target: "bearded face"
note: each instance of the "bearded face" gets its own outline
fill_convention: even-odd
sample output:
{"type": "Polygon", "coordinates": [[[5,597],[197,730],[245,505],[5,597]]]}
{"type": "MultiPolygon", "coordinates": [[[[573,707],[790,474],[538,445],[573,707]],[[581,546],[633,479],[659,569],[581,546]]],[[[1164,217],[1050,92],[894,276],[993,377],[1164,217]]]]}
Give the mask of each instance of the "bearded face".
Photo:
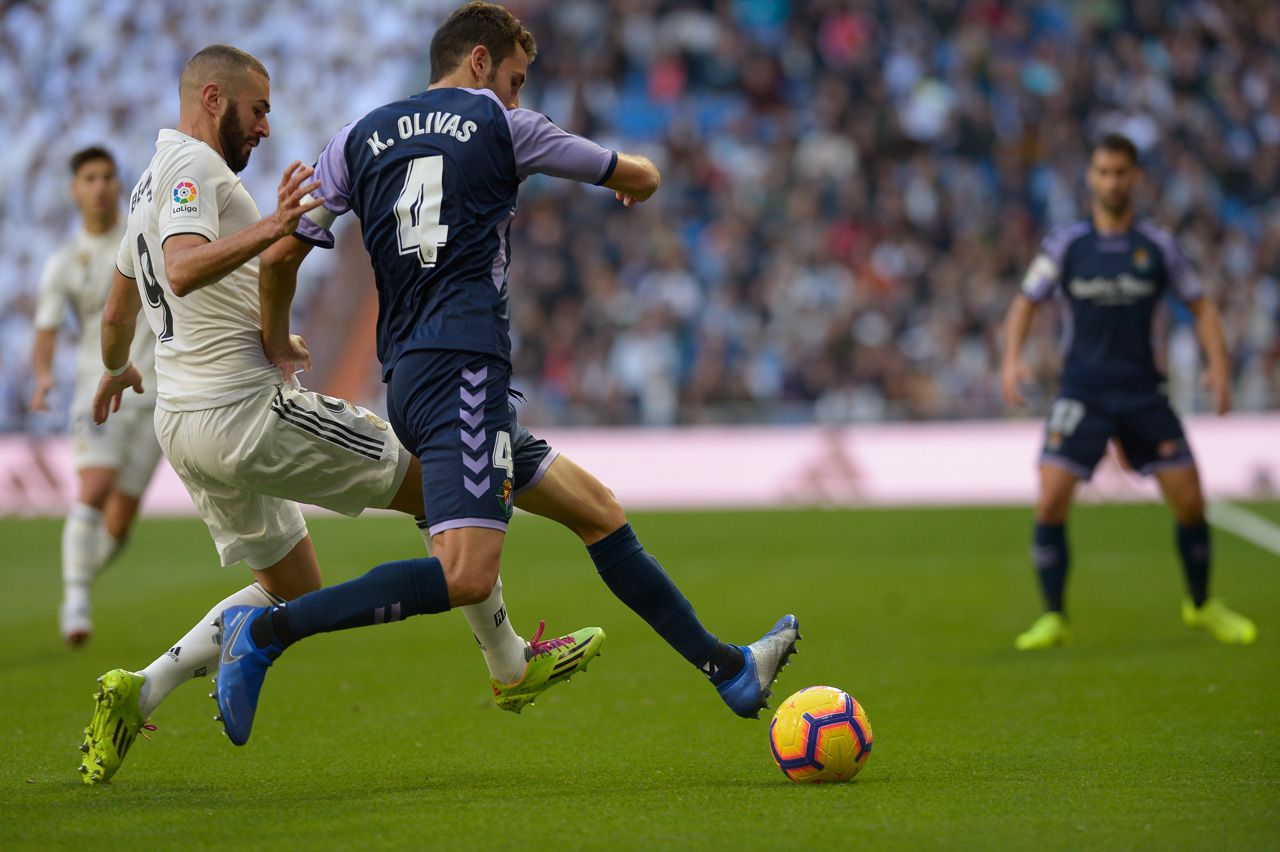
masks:
{"type": "Polygon", "coordinates": [[[220,146],[228,166],[232,172],[238,174],[247,166],[252,148],[257,141],[256,137],[246,133],[241,119],[238,100],[231,100],[226,111],[218,122],[218,135],[220,146]]]}

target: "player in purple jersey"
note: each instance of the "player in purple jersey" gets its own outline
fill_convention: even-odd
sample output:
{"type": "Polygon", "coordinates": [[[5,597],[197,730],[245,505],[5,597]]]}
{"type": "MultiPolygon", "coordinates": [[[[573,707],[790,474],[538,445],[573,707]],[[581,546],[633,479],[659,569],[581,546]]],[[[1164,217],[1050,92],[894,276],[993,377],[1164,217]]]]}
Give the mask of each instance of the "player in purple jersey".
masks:
{"type": "Polygon", "coordinates": [[[607,586],[684,657],[706,674],[735,714],[756,718],[799,636],[795,616],[783,616],[761,640],[743,647],[721,642],[700,623],[691,605],[654,558],[641,547],[616,497],[599,480],[521,428],[508,397],[511,372],[507,311],[508,235],[520,182],[534,172],[606,186],[627,206],[646,200],[659,187],[659,172],[646,158],[614,152],[560,129],[543,116],[519,108],[520,90],[537,49],[531,34],[502,7],[476,1],[454,12],[432,38],[430,87],[424,93],[382,106],[340,130],[315,166],[324,202],[291,238],[264,254],[260,277],[267,356],[285,369],[310,357],[289,333],[288,316],[298,266],[313,245],[332,246],[331,224],[342,212],[356,211],[375,273],[379,297],[378,342],[392,426],[421,462],[434,557],[379,567],[365,577],[270,608],[235,607],[224,612],[223,665],[218,678],[218,705],[233,742],[248,736],[266,667],[293,641],[318,632],[370,624],[375,610],[407,615],[444,610],[485,598],[497,578],[503,541],[513,505],[560,522],[581,538],[607,586]]]}
{"type": "MultiPolygon", "coordinates": [[[[131,343],[143,300],[145,321],[157,331],[146,348],[158,360],[155,422],[166,453],[208,527],[224,566],[247,562],[256,581],[223,600],[140,673],[117,669],[102,675],[93,718],[85,731],[80,769],[87,784],[110,781],[147,720],[177,686],[215,670],[220,660],[214,623],[229,605],[270,604],[321,587],[320,567],[298,500],[354,516],[368,508],[388,508],[425,518],[419,466],[383,419],[348,402],[302,389],[292,373],[273,366],[262,349],[257,255],[295,228],[301,215],[320,202],[306,199],[311,171],[295,161],[280,181],[277,212],[263,218],[238,177],[255,147],[269,136],[270,80],[265,67],[253,56],[228,45],[211,45],[189,60],[178,82],[181,104],[178,127],[160,131],[156,154],[133,192],[124,236],[115,238],[116,271],[102,319],[102,344],[95,360],[101,378],[92,411],[98,423],[119,416],[124,393],[144,390],[131,343]]],[[[508,682],[515,701],[529,701],[586,665],[604,640],[597,627],[556,639],[525,641],[512,630],[497,582],[485,599],[462,610],[481,644],[492,677],[508,682]]]]}
{"type": "Polygon", "coordinates": [[[1141,175],[1136,148],[1128,138],[1114,134],[1103,136],[1093,149],[1086,179],[1092,196],[1091,218],[1056,230],[1046,238],[1006,316],[1001,377],[1003,397],[1009,406],[1025,405],[1019,384],[1031,375],[1020,356],[1037,306],[1055,294],[1064,305],[1065,355],[1060,391],[1050,410],[1040,462],[1040,492],[1036,510],[1033,552],[1047,611],[1014,643],[1020,650],[1066,645],[1071,639],[1063,601],[1069,562],[1065,526],[1077,482],[1088,480],[1110,441],[1115,440],[1131,465],[1141,473],[1155,476],[1177,522],[1176,536],[1189,594],[1181,609],[1186,625],[1205,629],[1221,642],[1247,644],[1256,638],[1255,624],[1208,595],[1211,548],[1199,473],[1179,421],[1169,405],[1164,377],[1155,365],[1152,349],[1152,315],[1169,287],[1191,310],[1208,365],[1205,377],[1218,416],[1230,410],[1230,365],[1218,314],[1171,235],[1149,222],[1135,221],[1132,196],[1141,175]]]}

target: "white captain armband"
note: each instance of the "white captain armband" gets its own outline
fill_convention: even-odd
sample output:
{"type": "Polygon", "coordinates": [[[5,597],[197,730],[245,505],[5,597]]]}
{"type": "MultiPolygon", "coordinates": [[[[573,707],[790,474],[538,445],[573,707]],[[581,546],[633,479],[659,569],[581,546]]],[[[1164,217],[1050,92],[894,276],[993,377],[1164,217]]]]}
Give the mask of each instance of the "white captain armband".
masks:
{"type": "Polygon", "coordinates": [[[1023,294],[1034,301],[1043,298],[1050,292],[1062,272],[1056,262],[1046,254],[1041,253],[1034,259],[1027,272],[1021,285],[1023,294]]]}
{"type": "MultiPolygon", "coordinates": [[[[322,205],[305,213],[305,217],[309,219],[314,223],[325,230],[330,230],[337,218],[336,214],[322,205]]],[[[314,198],[309,192],[300,199],[302,204],[306,204],[314,201],[314,198]]]]}

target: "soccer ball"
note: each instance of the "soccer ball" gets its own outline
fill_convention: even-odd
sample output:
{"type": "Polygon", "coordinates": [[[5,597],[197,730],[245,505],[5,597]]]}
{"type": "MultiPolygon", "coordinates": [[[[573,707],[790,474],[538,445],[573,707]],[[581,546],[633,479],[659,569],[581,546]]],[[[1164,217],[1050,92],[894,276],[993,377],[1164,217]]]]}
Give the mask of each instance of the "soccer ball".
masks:
{"type": "Polygon", "coordinates": [[[776,763],[786,776],[796,782],[829,782],[848,781],[857,774],[869,758],[872,747],[872,730],[864,710],[851,696],[839,689],[827,686],[811,686],[793,694],[782,703],[774,716],[769,729],[770,747],[776,763]]]}

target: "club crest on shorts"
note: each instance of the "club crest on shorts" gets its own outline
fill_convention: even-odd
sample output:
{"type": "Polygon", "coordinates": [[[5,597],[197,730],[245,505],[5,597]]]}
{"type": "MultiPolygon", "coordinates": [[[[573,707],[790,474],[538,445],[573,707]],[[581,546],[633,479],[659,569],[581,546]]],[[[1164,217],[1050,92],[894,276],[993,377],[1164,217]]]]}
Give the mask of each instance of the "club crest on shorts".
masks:
{"type": "Polygon", "coordinates": [[[323,406],[336,414],[340,414],[347,410],[356,411],[356,407],[345,400],[317,393],[316,397],[323,406]]]}
{"type": "Polygon", "coordinates": [[[509,516],[513,513],[513,485],[510,479],[504,479],[502,483],[501,490],[499,495],[502,506],[506,514],[509,516]]]}
{"type": "Polygon", "coordinates": [[[380,431],[387,431],[388,425],[386,421],[373,413],[366,411],[364,414],[366,421],[380,431]]]}

